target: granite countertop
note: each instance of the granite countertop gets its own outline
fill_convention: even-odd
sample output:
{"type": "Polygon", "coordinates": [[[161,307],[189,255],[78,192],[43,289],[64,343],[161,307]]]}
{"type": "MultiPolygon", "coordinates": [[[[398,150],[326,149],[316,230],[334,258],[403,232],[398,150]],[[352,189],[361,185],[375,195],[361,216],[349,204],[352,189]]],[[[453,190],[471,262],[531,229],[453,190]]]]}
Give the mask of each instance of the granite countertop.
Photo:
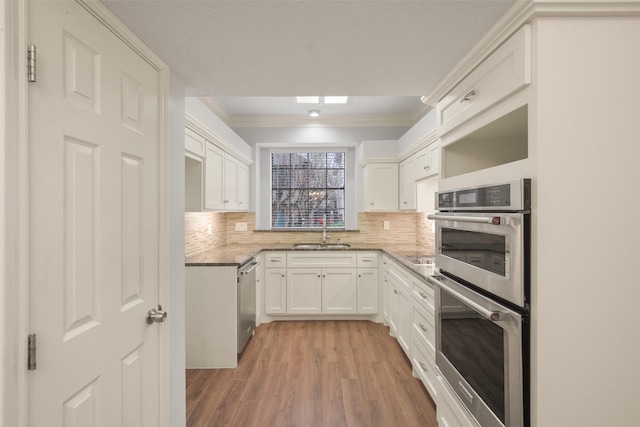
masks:
{"type": "MultiPolygon", "coordinates": [[[[224,245],[208,251],[195,254],[188,256],[185,261],[186,267],[203,266],[240,266],[249,261],[261,251],[293,251],[324,252],[328,249],[302,249],[294,248],[292,244],[268,245],[224,245]]],[[[414,264],[408,259],[411,257],[433,257],[433,255],[421,253],[414,248],[409,248],[405,246],[395,247],[391,245],[388,247],[375,247],[360,245],[355,245],[344,249],[330,249],[341,251],[380,251],[384,252],[409,269],[419,276],[426,277],[433,274],[433,267],[425,264],[414,264]]]]}

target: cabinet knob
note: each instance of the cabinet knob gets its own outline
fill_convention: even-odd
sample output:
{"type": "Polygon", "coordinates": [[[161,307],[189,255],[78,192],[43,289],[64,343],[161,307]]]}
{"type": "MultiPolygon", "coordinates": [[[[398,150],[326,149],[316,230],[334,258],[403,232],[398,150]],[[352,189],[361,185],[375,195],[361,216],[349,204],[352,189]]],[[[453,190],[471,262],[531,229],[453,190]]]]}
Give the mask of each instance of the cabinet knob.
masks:
{"type": "Polygon", "coordinates": [[[420,323],[419,325],[421,329],[425,332],[427,331],[427,329],[424,325],[420,323]]]}
{"type": "Polygon", "coordinates": [[[319,279],[321,277],[319,273],[317,276],[319,279]]]}
{"type": "Polygon", "coordinates": [[[463,102],[470,101],[472,97],[476,96],[476,94],[475,90],[471,90],[466,94],[464,96],[460,101],[461,103],[463,102]]]}
{"type": "Polygon", "coordinates": [[[361,279],[362,275],[363,274],[359,274],[358,278],[359,276],[361,279]]]}
{"type": "Polygon", "coordinates": [[[282,275],[283,279],[285,276],[283,273],[282,275]]]}
{"type": "Polygon", "coordinates": [[[399,293],[395,288],[394,290],[394,294],[398,294],[399,293]]]}

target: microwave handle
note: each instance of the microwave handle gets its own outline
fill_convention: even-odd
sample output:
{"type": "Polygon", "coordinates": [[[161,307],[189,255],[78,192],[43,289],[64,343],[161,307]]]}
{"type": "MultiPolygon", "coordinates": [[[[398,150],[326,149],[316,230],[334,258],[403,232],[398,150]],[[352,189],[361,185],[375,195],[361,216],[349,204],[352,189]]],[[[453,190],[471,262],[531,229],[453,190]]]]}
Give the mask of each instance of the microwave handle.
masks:
{"type": "Polygon", "coordinates": [[[459,221],[460,222],[485,223],[489,224],[496,225],[504,224],[504,220],[499,216],[493,217],[485,217],[463,216],[458,216],[435,214],[428,214],[427,218],[431,220],[459,221]]]}

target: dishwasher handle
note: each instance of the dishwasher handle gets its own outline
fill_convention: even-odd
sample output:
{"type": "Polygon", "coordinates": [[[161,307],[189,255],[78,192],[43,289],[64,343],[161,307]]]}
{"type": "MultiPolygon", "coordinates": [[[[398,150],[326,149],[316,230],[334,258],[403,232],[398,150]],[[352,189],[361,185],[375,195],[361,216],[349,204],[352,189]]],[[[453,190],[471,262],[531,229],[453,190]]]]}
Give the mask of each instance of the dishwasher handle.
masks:
{"type": "Polygon", "coordinates": [[[256,268],[260,263],[261,262],[256,261],[249,263],[250,267],[248,269],[244,270],[240,270],[239,274],[241,275],[245,275],[248,274],[256,268]]]}

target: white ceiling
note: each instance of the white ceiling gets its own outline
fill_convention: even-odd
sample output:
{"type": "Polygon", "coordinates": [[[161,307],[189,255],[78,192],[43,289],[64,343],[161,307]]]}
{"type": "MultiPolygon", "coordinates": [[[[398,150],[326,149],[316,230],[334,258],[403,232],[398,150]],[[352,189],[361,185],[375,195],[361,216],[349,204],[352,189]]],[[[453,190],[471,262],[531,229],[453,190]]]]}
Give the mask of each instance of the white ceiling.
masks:
{"type": "Polygon", "coordinates": [[[344,95],[376,98],[355,98],[345,109],[337,110],[336,115],[402,115],[415,119],[427,110],[416,110],[420,96],[427,95],[496,22],[517,0],[165,0],[102,0],[107,7],[162,58],[185,85],[187,96],[214,97],[212,103],[224,107],[230,116],[284,115],[297,114],[288,103],[294,95],[344,95]]]}

